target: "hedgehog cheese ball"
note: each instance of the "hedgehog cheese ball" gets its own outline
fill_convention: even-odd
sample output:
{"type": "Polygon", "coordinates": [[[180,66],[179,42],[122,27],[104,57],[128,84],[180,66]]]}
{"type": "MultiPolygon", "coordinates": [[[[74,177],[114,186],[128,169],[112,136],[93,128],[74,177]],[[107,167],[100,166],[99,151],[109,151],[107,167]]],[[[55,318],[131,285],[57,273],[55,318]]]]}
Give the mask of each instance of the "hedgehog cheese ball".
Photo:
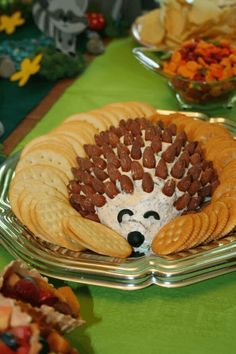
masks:
{"type": "Polygon", "coordinates": [[[178,133],[175,124],[165,126],[162,120],[154,123],[144,118],[121,120],[117,128],[113,127],[96,135],[94,145],[83,145],[88,157],[84,158],[77,157],[78,167],[73,168],[74,179],[70,182],[68,188],[71,205],[84,217],[104,224],[125,237],[136,252],[146,254],[150,252],[152,240],[160,228],[179,215],[198,209],[201,204],[211,196],[214,189],[218,183],[218,177],[211,161],[206,161],[197,142],[188,140],[184,131],[178,133]]]}

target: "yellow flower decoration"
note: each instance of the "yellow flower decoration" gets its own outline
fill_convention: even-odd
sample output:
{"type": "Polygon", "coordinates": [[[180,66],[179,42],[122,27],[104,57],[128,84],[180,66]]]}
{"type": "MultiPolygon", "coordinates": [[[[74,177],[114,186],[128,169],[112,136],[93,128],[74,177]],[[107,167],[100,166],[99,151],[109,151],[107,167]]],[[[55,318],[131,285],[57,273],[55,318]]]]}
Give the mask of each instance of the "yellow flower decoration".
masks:
{"type": "Polygon", "coordinates": [[[21,63],[20,66],[21,70],[15,73],[11,76],[11,81],[15,81],[19,80],[19,86],[21,87],[25,85],[31,76],[39,72],[40,68],[40,63],[42,59],[43,55],[42,54],[38,54],[34,59],[30,60],[29,58],[25,58],[21,63]]]}
{"type": "Polygon", "coordinates": [[[4,31],[9,35],[15,32],[17,26],[19,26],[25,23],[25,21],[21,16],[21,12],[15,12],[14,14],[10,16],[4,15],[0,16],[0,31],[4,31]]]}

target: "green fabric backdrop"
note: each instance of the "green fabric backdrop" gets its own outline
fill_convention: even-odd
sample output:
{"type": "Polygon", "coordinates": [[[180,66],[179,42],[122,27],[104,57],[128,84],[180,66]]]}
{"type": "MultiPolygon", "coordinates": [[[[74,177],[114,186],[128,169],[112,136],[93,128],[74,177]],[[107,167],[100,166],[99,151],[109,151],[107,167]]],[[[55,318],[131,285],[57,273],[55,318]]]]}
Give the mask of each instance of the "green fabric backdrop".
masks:
{"type": "MultiPolygon", "coordinates": [[[[76,330],[68,336],[79,350],[81,354],[209,354],[235,354],[236,350],[235,336],[236,324],[236,272],[183,288],[175,289],[167,289],[154,286],[138,291],[132,291],[128,292],[92,286],[79,286],[77,292],[81,305],[82,315],[86,321],[86,325],[76,330]]],[[[97,58],[86,71],[65,93],[30,134],[19,144],[18,149],[32,138],[45,133],[57,125],[67,116],[76,112],[92,109],[113,101],[143,100],[152,104],[158,108],[178,109],[172,93],[167,86],[164,80],[153,73],[147,71],[135,61],[131,53],[133,43],[131,39],[116,40],[110,45],[105,54],[97,58]]],[[[214,115],[223,115],[233,119],[236,115],[236,109],[229,111],[215,111],[214,115]]],[[[8,263],[11,258],[2,248],[0,262],[0,267],[8,263]]]]}

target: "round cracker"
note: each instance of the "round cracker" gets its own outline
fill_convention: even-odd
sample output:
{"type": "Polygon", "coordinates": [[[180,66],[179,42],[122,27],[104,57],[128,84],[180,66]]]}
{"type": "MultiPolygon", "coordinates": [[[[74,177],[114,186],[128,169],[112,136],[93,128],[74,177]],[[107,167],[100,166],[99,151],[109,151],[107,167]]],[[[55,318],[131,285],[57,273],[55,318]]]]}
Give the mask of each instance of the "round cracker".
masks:
{"type": "Polygon", "coordinates": [[[229,210],[229,217],[225,226],[221,232],[221,236],[220,238],[225,236],[231,232],[234,228],[236,225],[236,199],[235,199],[231,197],[227,197],[223,196],[220,200],[226,204],[229,210]]]}
{"type": "Polygon", "coordinates": [[[32,218],[31,214],[31,210],[35,207],[36,204],[38,199],[48,195],[43,193],[42,194],[42,190],[39,196],[39,193],[29,193],[29,189],[24,189],[19,195],[18,200],[18,204],[22,222],[35,236],[41,235],[41,238],[44,238],[43,233],[36,221],[36,220],[32,218]]]}
{"type": "Polygon", "coordinates": [[[208,237],[207,232],[209,225],[209,218],[208,214],[202,211],[198,213],[201,219],[201,228],[198,235],[194,241],[193,242],[190,248],[192,247],[196,247],[204,242],[208,237]]]}
{"type": "Polygon", "coordinates": [[[219,168],[221,170],[228,164],[231,162],[236,160],[236,147],[229,147],[223,150],[224,151],[219,152],[217,156],[215,157],[214,162],[219,168]]]}
{"type": "Polygon", "coordinates": [[[28,143],[26,145],[22,151],[21,153],[21,157],[25,156],[28,152],[32,150],[35,146],[38,146],[44,143],[51,143],[55,142],[59,144],[59,145],[68,148],[66,149],[71,149],[71,145],[68,142],[64,141],[62,142],[59,135],[58,137],[56,134],[52,135],[47,134],[47,135],[40,136],[34,139],[33,139],[28,143]]]}
{"type": "Polygon", "coordinates": [[[48,241],[54,244],[76,251],[81,251],[81,244],[77,243],[75,239],[73,243],[65,232],[61,222],[63,217],[68,217],[73,215],[77,215],[77,213],[71,206],[68,202],[61,200],[55,197],[47,197],[42,200],[38,200],[35,206],[33,211],[34,217],[37,221],[43,231],[43,236],[48,237],[48,241]]]}
{"type": "Polygon", "coordinates": [[[208,141],[213,138],[218,136],[223,138],[224,137],[231,137],[231,135],[227,129],[220,125],[216,123],[211,123],[213,124],[206,122],[202,122],[202,124],[197,127],[193,133],[192,135],[193,139],[201,142],[205,142],[208,141]]]}
{"type": "Polygon", "coordinates": [[[34,150],[18,162],[16,169],[16,172],[20,171],[20,170],[33,165],[38,164],[49,166],[52,166],[59,169],[61,171],[65,173],[69,179],[72,179],[72,174],[71,169],[74,165],[74,161],[72,161],[61,151],[55,150],[51,148],[46,148],[48,149],[38,149],[34,150]]]}
{"type": "MultiPolygon", "coordinates": [[[[33,165],[21,170],[16,174],[14,178],[14,182],[24,180],[28,180],[30,184],[34,180],[41,182],[54,188],[66,197],[68,197],[67,184],[69,183],[69,179],[68,178],[63,172],[52,166],[37,165],[33,165]]],[[[33,188],[33,185],[30,185],[31,188],[33,188]]]]}
{"type": "Polygon", "coordinates": [[[233,138],[229,138],[231,137],[228,138],[223,140],[223,142],[221,138],[218,138],[218,140],[214,139],[209,140],[208,143],[211,143],[210,147],[206,147],[205,155],[207,159],[211,160],[218,159],[218,157],[221,153],[224,150],[228,148],[236,148],[236,143],[233,138]]]}
{"type": "Polygon", "coordinates": [[[144,117],[148,118],[155,114],[156,113],[156,109],[152,106],[145,102],[141,101],[130,101],[132,102],[127,102],[129,106],[130,103],[135,105],[136,106],[140,109],[143,116],[144,117]]]}
{"type": "Polygon", "coordinates": [[[88,156],[87,155],[83,147],[83,144],[78,141],[77,136],[77,135],[72,133],[72,134],[65,132],[60,131],[57,133],[51,133],[50,136],[52,136],[56,135],[61,138],[61,140],[66,142],[69,143],[74,150],[77,156],[84,157],[88,156]]]}
{"type": "Polygon", "coordinates": [[[212,209],[216,214],[217,218],[217,222],[216,226],[214,230],[210,236],[205,242],[209,242],[215,240],[216,240],[221,237],[220,236],[222,231],[225,227],[227,223],[229,216],[229,211],[227,206],[224,202],[220,201],[215,201],[217,202],[212,202],[203,210],[207,213],[211,212],[212,209]]]}
{"type": "Polygon", "coordinates": [[[194,214],[190,214],[192,215],[193,223],[193,229],[186,242],[181,247],[178,251],[186,250],[190,248],[195,241],[199,234],[202,226],[202,220],[198,213],[194,214]]]}
{"type": "MultiPolygon", "coordinates": [[[[78,122],[70,122],[62,124],[57,128],[53,130],[53,133],[64,132],[72,132],[75,134],[78,141],[83,144],[87,144],[94,143],[94,135],[98,133],[98,132],[97,128],[95,131],[89,128],[85,129],[88,124],[91,128],[92,126],[92,125],[86,122],[80,121],[78,122]]],[[[94,126],[93,129],[95,129],[94,126]]]]}
{"type": "Polygon", "coordinates": [[[84,247],[93,251],[97,253],[113,257],[126,258],[131,254],[132,250],[126,239],[114,231],[99,223],[91,221],[87,219],[77,216],[68,217],[67,226],[78,240],[84,247]]]}
{"type": "Polygon", "coordinates": [[[212,197],[212,201],[215,201],[219,199],[224,195],[229,193],[236,192],[236,185],[234,179],[233,181],[231,180],[232,181],[227,181],[221,182],[221,184],[217,187],[213,193],[212,197]]]}
{"type": "Polygon", "coordinates": [[[73,122],[82,121],[87,122],[95,127],[99,132],[107,129],[107,122],[104,121],[103,116],[100,120],[99,114],[99,110],[96,110],[97,114],[94,114],[95,111],[91,111],[87,113],[81,113],[71,116],[64,121],[65,123],[69,122],[73,122]]]}
{"type": "Polygon", "coordinates": [[[218,218],[216,212],[212,209],[210,210],[205,210],[209,218],[209,223],[208,228],[206,232],[206,238],[204,242],[202,243],[206,244],[208,243],[210,239],[212,234],[216,228],[218,222],[218,218]]]}
{"type": "Polygon", "coordinates": [[[152,242],[152,248],[155,253],[161,255],[167,255],[176,252],[187,240],[190,236],[192,232],[194,225],[192,215],[188,214],[190,215],[185,215],[177,217],[169,223],[165,225],[161,229],[158,233],[154,238],[152,242]]]}

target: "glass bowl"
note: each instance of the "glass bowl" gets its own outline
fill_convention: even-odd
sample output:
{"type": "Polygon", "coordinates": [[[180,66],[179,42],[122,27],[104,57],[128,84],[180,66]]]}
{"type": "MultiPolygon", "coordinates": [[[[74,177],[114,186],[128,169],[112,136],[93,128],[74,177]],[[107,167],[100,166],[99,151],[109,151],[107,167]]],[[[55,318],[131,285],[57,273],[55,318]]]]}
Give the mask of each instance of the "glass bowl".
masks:
{"type": "Polygon", "coordinates": [[[146,67],[166,78],[169,86],[173,89],[176,94],[176,98],[179,103],[181,108],[186,109],[199,109],[197,110],[210,109],[219,107],[228,108],[232,108],[236,100],[236,76],[230,78],[226,80],[213,81],[209,82],[203,81],[191,80],[180,76],[167,74],[163,70],[163,63],[170,58],[172,53],[171,51],[167,52],[159,51],[153,48],[140,47],[133,49],[133,53],[137,60],[146,67]]]}

